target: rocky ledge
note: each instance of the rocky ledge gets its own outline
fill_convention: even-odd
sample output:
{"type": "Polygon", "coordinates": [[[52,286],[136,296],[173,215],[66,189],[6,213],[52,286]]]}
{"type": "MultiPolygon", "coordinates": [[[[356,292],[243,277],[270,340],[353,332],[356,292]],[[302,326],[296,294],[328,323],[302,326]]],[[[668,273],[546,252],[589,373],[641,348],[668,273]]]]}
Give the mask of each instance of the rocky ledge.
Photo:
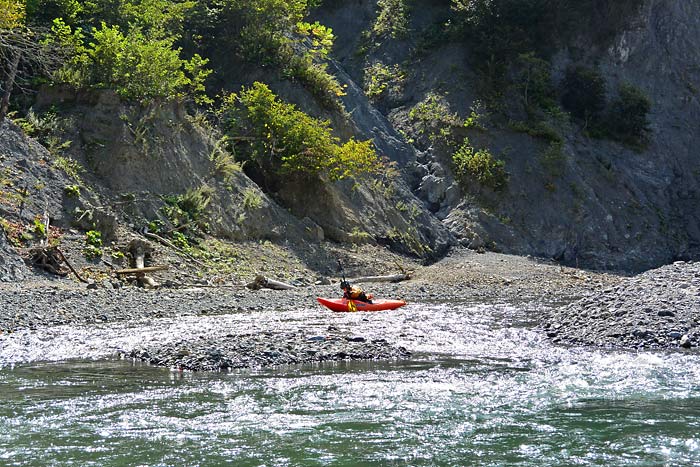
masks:
{"type": "Polygon", "coordinates": [[[688,348],[700,345],[700,263],[678,262],[626,279],[616,286],[594,292],[567,306],[553,311],[543,326],[548,336],[556,342],[623,348],[688,348]]]}
{"type": "Polygon", "coordinates": [[[346,334],[330,325],[327,333],[320,335],[308,335],[300,332],[278,333],[268,332],[238,335],[229,334],[223,338],[196,341],[186,340],[166,345],[153,344],[147,347],[136,349],[125,355],[151,364],[192,371],[224,371],[243,368],[277,366],[332,361],[401,359],[409,357],[410,353],[405,348],[392,346],[384,339],[369,340],[365,337],[346,334]]]}

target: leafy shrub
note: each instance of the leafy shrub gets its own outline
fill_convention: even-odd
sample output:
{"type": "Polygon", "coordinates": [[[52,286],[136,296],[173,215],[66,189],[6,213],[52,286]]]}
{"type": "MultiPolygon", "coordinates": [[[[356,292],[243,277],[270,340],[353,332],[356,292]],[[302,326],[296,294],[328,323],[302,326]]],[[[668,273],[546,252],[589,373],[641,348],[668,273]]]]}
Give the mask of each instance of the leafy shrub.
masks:
{"type": "Polygon", "coordinates": [[[401,38],[408,34],[408,14],[405,0],[378,0],[377,4],[378,12],[377,18],[373,27],[373,31],[380,36],[389,36],[393,38],[401,38]]]}
{"type": "Polygon", "coordinates": [[[508,175],[505,169],[505,163],[501,160],[495,159],[487,149],[475,150],[466,137],[461,147],[454,153],[452,158],[456,174],[460,182],[464,185],[468,184],[470,180],[475,180],[482,185],[493,189],[497,191],[503,189],[506,185],[508,181],[508,175]]]}
{"type": "Polygon", "coordinates": [[[264,83],[255,82],[251,88],[243,88],[239,95],[230,95],[224,102],[221,112],[230,135],[233,139],[238,134],[248,135],[246,149],[251,159],[262,166],[267,164],[280,173],[290,173],[314,175],[325,174],[334,180],[376,171],[379,164],[377,156],[370,141],[360,142],[352,139],[341,145],[339,138],[333,135],[328,121],[316,119],[299,110],[294,105],[280,101],[264,83]]]}
{"type": "Polygon", "coordinates": [[[80,186],[78,185],[66,185],[64,188],[64,192],[68,197],[75,198],[79,198],[80,196],[80,186]]]}
{"type": "Polygon", "coordinates": [[[40,215],[36,215],[33,220],[33,233],[37,235],[38,237],[43,238],[47,238],[47,227],[44,223],[40,215]]]}
{"type": "Polygon", "coordinates": [[[213,189],[205,184],[200,187],[195,189],[191,189],[180,195],[163,197],[166,204],[161,210],[176,228],[187,227],[194,232],[208,229],[207,218],[207,208],[210,204],[213,193],[213,189]]]}
{"type": "Polygon", "coordinates": [[[321,103],[328,108],[341,110],[343,107],[338,98],[345,95],[345,88],[339,83],[335,77],[328,72],[326,63],[318,63],[309,55],[293,56],[290,60],[286,70],[286,74],[301,81],[309,91],[320,100],[321,103]]]}
{"type": "Polygon", "coordinates": [[[208,61],[195,53],[190,60],[185,60],[180,57],[182,49],[174,47],[177,37],[160,32],[155,36],[145,34],[142,29],[134,27],[125,33],[117,26],[108,26],[103,22],[99,28],[93,28],[90,35],[92,39],[88,44],[81,29],[74,30],[58,18],[53,24],[52,35],[48,40],[73,51],[71,58],[54,76],[55,80],[78,86],[90,86],[115,89],[118,94],[130,99],[175,98],[191,95],[199,102],[206,102],[204,82],[211,71],[206,68],[208,61]]]}
{"type": "Polygon", "coordinates": [[[562,96],[561,100],[564,108],[577,118],[587,121],[593,117],[598,117],[602,113],[606,106],[606,89],[605,80],[599,71],[581,66],[575,66],[567,69],[563,84],[562,96]]]}
{"type": "Polygon", "coordinates": [[[90,245],[97,247],[101,247],[103,244],[102,239],[101,232],[93,230],[86,232],[85,244],[90,245]]]}
{"type": "Polygon", "coordinates": [[[525,133],[534,138],[540,138],[554,143],[561,144],[563,143],[563,138],[557,130],[547,123],[543,121],[529,121],[510,121],[509,126],[512,130],[525,133]]]}
{"type": "Polygon", "coordinates": [[[426,95],[426,97],[409,111],[409,118],[415,122],[418,132],[423,135],[427,136],[432,141],[438,140],[447,143],[451,141],[453,128],[464,126],[464,123],[457,114],[451,111],[447,102],[442,96],[431,92],[426,95]]]}
{"type": "Polygon", "coordinates": [[[222,177],[225,182],[229,182],[236,173],[240,172],[242,168],[240,163],[235,160],[234,157],[228,149],[230,142],[228,136],[222,136],[215,144],[210,154],[209,159],[213,166],[213,173],[222,177]]]}
{"type": "Polygon", "coordinates": [[[88,52],[91,63],[93,83],[98,86],[115,88],[124,97],[138,99],[161,97],[179,97],[185,89],[203,90],[202,83],[210,71],[203,69],[208,61],[196,55],[189,61],[181,60],[180,49],[174,48],[174,38],[164,38],[155,40],[144,35],[138,30],[133,30],[126,36],[116,27],[107,27],[104,23],[99,30],[93,30],[94,42],[88,52]]]}
{"type": "Polygon", "coordinates": [[[83,250],[85,257],[89,259],[93,259],[101,257],[103,253],[102,246],[103,245],[101,233],[98,231],[93,230],[86,232],[85,242],[85,246],[83,250]]]}
{"type": "Polygon", "coordinates": [[[519,68],[518,85],[523,95],[523,102],[526,109],[530,111],[535,107],[545,109],[555,106],[555,93],[551,78],[551,66],[549,62],[536,56],[534,52],[527,52],[529,53],[520,54],[517,61],[519,68]]]}
{"type": "Polygon", "coordinates": [[[622,84],[618,91],[618,97],[611,103],[606,120],[614,138],[622,142],[635,146],[642,146],[646,143],[650,131],[649,126],[648,115],[651,109],[651,100],[646,96],[642,90],[630,84],[622,84]]]}
{"type": "Polygon", "coordinates": [[[181,232],[177,231],[173,231],[171,234],[172,241],[174,245],[183,250],[187,252],[192,252],[192,247],[190,241],[186,235],[181,232]]]}
{"type": "Polygon", "coordinates": [[[556,6],[554,9],[547,0],[452,0],[452,6],[457,15],[456,20],[462,24],[463,35],[472,43],[474,57],[481,66],[487,69],[491,76],[502,75],[505,71],[505,66],[519,55],[531,51],[542,51],[537,47],[550,46],[553,42],[552,37],[556,30],[554,25],[556,6]]]}
{"type": "Polygon", "coordinates": [[[24,2],[19,0],[0,0],[0,29],[14,29],[21,26],[25,19],[25,11],[24,2]]]}
{"type": "Polygon", "coordinates": [[[255,210],[261,208],[263,203],[263,200],[260,194],[256,190],[249,188],[243,191],[243,200],[242,204],[245,209],[250,210],[255,210]]]}
{"type": "Polygon", "coordinates": [[[406,77],[405,74],[397,64],[390,66],[385,65],[379,62],[375,62],[364,70],[364,75],[365,93],[370,100],[379,100],[387,91],[400,92],[406,77]]]}

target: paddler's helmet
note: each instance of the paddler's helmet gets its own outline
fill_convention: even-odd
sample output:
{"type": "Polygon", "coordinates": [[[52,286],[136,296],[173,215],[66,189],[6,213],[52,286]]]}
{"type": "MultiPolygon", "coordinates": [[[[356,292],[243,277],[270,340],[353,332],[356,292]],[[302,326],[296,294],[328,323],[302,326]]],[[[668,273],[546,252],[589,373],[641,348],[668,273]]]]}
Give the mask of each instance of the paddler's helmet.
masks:
{"type": "Polygon", "coordinates": [[[341,281],[340,286],[340,288],[344,290],[347,289],[351,288],[350,283],[347,281],[341,281]]]}

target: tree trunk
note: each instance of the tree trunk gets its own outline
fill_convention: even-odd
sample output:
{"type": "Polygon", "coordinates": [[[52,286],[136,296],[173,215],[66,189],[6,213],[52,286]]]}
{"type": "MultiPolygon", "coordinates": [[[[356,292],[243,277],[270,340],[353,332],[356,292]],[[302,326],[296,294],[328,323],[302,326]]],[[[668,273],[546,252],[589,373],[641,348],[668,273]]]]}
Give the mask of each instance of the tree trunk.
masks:
{"type": "Polygon", "coordinates": [[[19,66],[21,55],[19,52],[12,52],[12,62],[9,69],[6,73],[6,78],[3,84],[4,90],[0,104],[0,122],[5,118],[8,112],[11,94],[14,86],[16,76],[19,66]]]}

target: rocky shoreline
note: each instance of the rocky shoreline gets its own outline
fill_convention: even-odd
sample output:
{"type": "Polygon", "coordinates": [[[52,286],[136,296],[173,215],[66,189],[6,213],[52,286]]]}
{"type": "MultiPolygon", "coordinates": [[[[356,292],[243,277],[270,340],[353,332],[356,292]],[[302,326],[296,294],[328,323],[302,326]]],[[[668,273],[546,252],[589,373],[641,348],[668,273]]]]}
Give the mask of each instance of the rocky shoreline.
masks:
{"type": "Polygon", "coordinates": [[[292,332],[278,333],[270,332],[236,335],[230,334],[218,339],[183,340],[167,345],[152,344],[145,348],[135,349],[123,356],[140,360],[150,364],[191,371],[226,371],[235,369],[352,360],[380,360],[403,359],[410,357],[411,353],[403,347],[396,347],[383,339],[368,339],[362,336],[352,335],[340,331],[333,326],[329,326],[326,333],[322,335],[312,335],[302,332],[292,332]]]}
{"type": "Polygon", "coordinates": [[[571,344],[634,349],[647,349],[692,348],[700,344],[700,263],[678,262],[624,280],[621,284],[588,295],[578,301],[554,311],[543,326],[548,336],[559,342],[571,344]]]}
{"type": "MultiPolygon", "coordinates": [[[[700,263],[677,263],[633,277],[571,269],[531,258],[459,250],[434,265],[418,268],[410,281],[393,284],[363,284],[378,297],[404,298],[411,303],[452,303],[456,304],[505,303],[530,308],[542,333],[559,344],[645,349],[671,349],[695,347],[700,338],[700,263]]],[[[0,342],[14,332],[40,332],[44,328],[66,325],[87,327],[118,322],[153,321],[210,315],[253,314],[265,311],[286,311],[319,306],[314,302],[317,296],[335,296],[339,294],[337,284],[307,286],[287,291],[262,290],[254,291],[238,285],[147,290],[134,287],[115,288],[109,281],[89,287],[65,280],[0,284],[0,342]]],[[[120,352],[122,356],[173,368],[216,371],[243,368],[344,360],[402,359],[410,356],[411,349],[402,347],[373,335],[364,336],[355,328],[339,325],[336,313],[319,313],[314,324],[278,322],[271,328],[264,322],[252,329],[235,329],[225,334],[210,334],[173,336],[168,342],[142,342],[136,347],[120,352]]]]}

